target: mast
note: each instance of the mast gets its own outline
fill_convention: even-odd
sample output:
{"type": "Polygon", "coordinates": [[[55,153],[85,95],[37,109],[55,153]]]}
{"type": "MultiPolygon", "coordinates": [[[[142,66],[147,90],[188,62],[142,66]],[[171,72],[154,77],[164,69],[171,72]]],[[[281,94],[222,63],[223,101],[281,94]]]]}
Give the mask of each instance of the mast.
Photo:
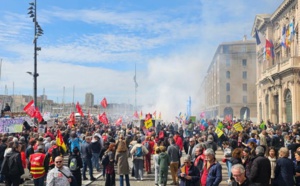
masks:
{"type": "Polygon", "coordinates": [[[136,79],[136,62],[135,65],[135,73],[134,77],[135,89],[135,111],[137,111],[137,100],[136,95],[137,97],[137,91],[138,85],[136,79]]]}

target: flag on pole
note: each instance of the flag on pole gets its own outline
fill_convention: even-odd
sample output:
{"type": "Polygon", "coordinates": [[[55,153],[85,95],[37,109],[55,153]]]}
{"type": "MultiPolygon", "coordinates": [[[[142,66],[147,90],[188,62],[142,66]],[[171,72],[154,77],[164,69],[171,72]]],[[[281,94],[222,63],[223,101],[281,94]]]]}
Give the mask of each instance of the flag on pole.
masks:
{"type": "Polygon", "coordinates": [[[140,113],[140,119],[142,119],[143,115],[142,110],[140,113]]]}
{"type": "Polygon", "coordinates": [[[155,110],[153,114],[152,114],[156,120],[156,112],[155,110]]]}
{"type": "Polygon", "coordinates": [[[243,118],[245,120],[247,120],[247,110],[246,108],[243,118]]]}
{"type": "Polygon", "coordinates": [[[105,112],[104,112],[100,115],[99,116],[99,121],[103,123],[104,124],[108,124],[108,119],[105,112]]]}
{"type": "Polygon", "coordinates": [[[115,123],[116,126],[118,126],[122,124],[122,117],[120,117],[115,123]]]}
{"type": "Polygon", "coordinates": [[[107,101],[105,97],[104,97],[102,101],[101,102],[102,107],[105,108],[106,108],[108,104],[107,105],[107,101]]]}
{"type": "Polygon", "coordinates": [[[78,113],[83,117],[84,115],[82,111],[82,109],[79,103],[80,102],[77,102],[76,107],[78,113]]]}
{"type": "Polygon", "coordinates": [[[69,117],[69,120],[67,122],[68,124],[71,128],[74,127],[75,123],[76,123],[75,116],[74,112],[72,112],[69,117]]]}
{"type": "Polygon", "coordinates": [[[32,99],[24,108],[23,110],[31,117],[34,117],[35,113],[35,109],[34,102],[32,99]]]}
{"type": "Polygon", "coordinates": [[[136,111],[135,111],[133,116],[136,118],[139,118],[138,112],[136,111]]]}
{"type": "Polygon", "coordinates": [[[88,118],[89,124],[93,124],[94,122],[91,116],[89,110],[88,113],[88,118]]]}
{"type": "Polygon", "coordinates": [[[284,25],[282,29],[281,40],[281,44],[285,49],[286,47],[286,41],[285,43],[286,37],[286,28],[284,25]]]}
{"type": "Polygon", "coordinates": [[[37,118],[38,122],[42,122],[43,118],[37,106],[35,109],[35,112],[34,117],[37,118]]]}
{"type": "Polygon", "coordinates": [[[65,152],[67,152],[66,144],[65,144],[61,133],[60,130],[57,130],[56,143],[56,145],[61,147],[64,151],[65,152]]]}
{"type": "Polygon", "coordinates": [[[259,32],[256,28],[255,31],[256,44],[262,47],[265,47],[266,43],[266,39],[261,32],[259,32]]]}

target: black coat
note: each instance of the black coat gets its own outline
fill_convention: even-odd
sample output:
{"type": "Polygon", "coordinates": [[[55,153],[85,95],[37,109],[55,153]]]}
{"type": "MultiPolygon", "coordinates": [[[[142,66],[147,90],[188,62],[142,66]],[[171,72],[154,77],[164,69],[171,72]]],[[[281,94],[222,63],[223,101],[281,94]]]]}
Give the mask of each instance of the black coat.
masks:
{"type": "Polygon", "coordinates": [[[275,178],[274,182],[276,186],[292,186],[294,185],[294,181],[295,169],[294,164],[291,159],[285,157],[277,160],[276,164],[275,173],[275,178]]]}
{"type": "Polygon", "coordinates": [[[197,167],[196,167],[192,164],[188,171],[188,176],[190,176],[193,178],[190,180],[188,180],[180,176],[181,172],[181,168],[186,165],[184,165],[179,168],[177,173],[179,180],[180,178],[180,184],[178,185],[183,186],[199,186],[200,184],[200,173],[197,167]]]}
{"type": "Polygon", "coordinates": [[[269,158],[264,157],[263,154],[259,154],[259,155],[254,157],[252,160],[251,168],[250,169],[251,171],[249,175],[249,180],[259,186],[264,186],[269,185],[269,181],[271,176],[271,165],[269,160],[267,159],[269,158]]]}

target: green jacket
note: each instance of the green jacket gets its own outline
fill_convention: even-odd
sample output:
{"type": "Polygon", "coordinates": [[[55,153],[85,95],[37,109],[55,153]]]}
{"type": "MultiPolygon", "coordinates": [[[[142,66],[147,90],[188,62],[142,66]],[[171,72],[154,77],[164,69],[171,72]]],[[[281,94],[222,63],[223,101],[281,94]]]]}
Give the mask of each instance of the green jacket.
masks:
{"type": "Polygon", "coordinates": [[[170,165],[170,159],[169,155],[165,152],[163,152],[159,154],[158,161],[159,166],[160,170],[168,170],[168,166],[170,165]]]}

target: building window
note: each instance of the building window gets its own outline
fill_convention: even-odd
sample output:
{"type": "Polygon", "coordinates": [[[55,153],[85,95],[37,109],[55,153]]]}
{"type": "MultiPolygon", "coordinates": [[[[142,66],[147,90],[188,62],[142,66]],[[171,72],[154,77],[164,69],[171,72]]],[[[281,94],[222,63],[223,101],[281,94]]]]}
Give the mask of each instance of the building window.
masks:
{"type": "Polygon", "coordinates": [[[245,68],[247,65],[247,59],[243,59],[242,62],[242,64],[245,68]]]}
{"type": "Polygon", "coordinates": [[[230,91],[230,83],[227,83],[226,86],[226,91],[230,91]]]}
{"type": "Polygon", "coordinates": [[[230,59],[228,57],[226,60],[226,66],[229,67],[230,65],[230,59]]]}
{"type": "Polygon", "coordinates": [[[247,84],[245,82],[243,85],[243,91],[247,91],[247,84]]]}
{"type": "Polygon", "coordinates": [[[226,103],[230,103],[230,95],[227,95],[226,98],[226,103]]]}
{"type": "Polygon", "coordinates": [[[224,45],[223,48],[223,52],[224,54],[229,53],[229,46],[228,45],[224,45]]]}
{"type": "Polygon", "coordinates": [[[228,78],[229,80],[230,76],[230,71],[227,71],[226,74],[226,78],[228,78]]]}
{"type": "Polygon", "coordinates": [[[243,96],[243,103],[247,103],[247,96],[243,96]]]}
{"type": "Polygon", "coordinates": [[[243,79],[247,79],[247,71],[243,71],[243,79]]]}

